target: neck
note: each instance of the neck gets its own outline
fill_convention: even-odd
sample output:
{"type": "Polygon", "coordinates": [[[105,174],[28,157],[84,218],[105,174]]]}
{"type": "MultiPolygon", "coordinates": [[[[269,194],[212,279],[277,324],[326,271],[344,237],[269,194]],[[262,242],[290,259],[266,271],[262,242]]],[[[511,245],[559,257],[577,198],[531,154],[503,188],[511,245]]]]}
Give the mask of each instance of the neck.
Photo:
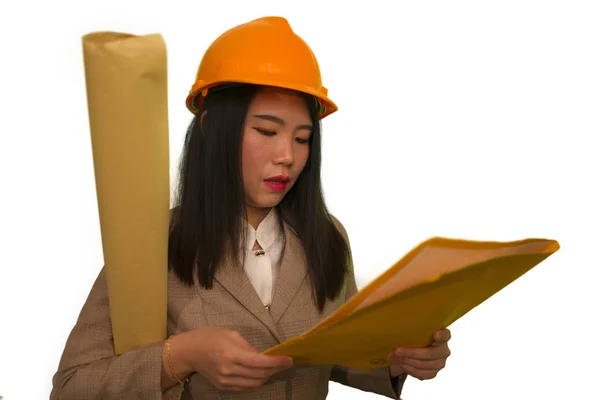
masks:
{"type": "Polygon", "coordinates": [[[266,216],[270,212],[271,208],[256,208],[248,206],[246,211],[248,224],[249,223],[254,229],[258,229],[258,226],[266,216]]]}

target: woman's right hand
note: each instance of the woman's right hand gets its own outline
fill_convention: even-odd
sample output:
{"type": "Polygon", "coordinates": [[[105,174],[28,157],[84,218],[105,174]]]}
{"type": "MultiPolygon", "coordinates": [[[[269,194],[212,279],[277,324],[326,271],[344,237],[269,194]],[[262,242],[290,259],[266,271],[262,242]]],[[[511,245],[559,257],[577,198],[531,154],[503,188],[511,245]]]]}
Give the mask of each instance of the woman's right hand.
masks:
{"type": "Polygon", "coordinates": [[[291,367],[294,363],[290,357],[264,355],[254,348],[236,331],[218,327],[204,327],[175,336],[172,340],[177,339],[177,344],[172,341],[172,350],[179,353],[182,367],[186,371],[199,373],[208,379],[217,388],[223,390],[239,391],[259,387],[273,375],[291,367]]]}

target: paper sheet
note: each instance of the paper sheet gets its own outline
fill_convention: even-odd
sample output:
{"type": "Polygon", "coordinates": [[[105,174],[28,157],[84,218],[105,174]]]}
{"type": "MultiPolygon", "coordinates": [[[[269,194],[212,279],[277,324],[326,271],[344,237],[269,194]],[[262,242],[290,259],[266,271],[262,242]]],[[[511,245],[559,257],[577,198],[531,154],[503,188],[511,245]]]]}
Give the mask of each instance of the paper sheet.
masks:
{"type": "Polygon", "coordinates": [[[386,355],[397,347],[423,347],[431,344],[434,331],[448,327],[457,320],[534,267],[559,249],[558,241],[542,239],[529,239],[511,242],[483,242],[459,240],[444,238],[433,238],[419,245],[378,278],[364,288],[338,310],[304,335],[293,338],[263,353],[265,354],[293,356],[295,364],[335,364],[358,369],[373,369],[391,364],[386,355]]]}
{"type": "Polygon", "coordinates": [[[164,339],[166,334],[167,296],[167,257],[170,193],[170,182],[167,94],[167,70],[166,47],[160,35],[137,36],[119,32],[94,32],[82,37],[89,117],[101,233],[116,354],[164,339]]]}

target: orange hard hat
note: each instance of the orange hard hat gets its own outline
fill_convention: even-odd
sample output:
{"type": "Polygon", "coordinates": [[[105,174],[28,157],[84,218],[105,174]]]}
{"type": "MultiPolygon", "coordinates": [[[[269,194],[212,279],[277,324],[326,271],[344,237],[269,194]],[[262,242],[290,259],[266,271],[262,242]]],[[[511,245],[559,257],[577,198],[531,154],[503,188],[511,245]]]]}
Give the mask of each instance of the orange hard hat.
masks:
{"type": "Polygon", "coordinates": [[[317,61],[311,49],[304,40],[293,32],[287,20],[281,17],[263,17],[234,27],[222,34],[211,44],[201,60],[194,83],[186,100],[186,106],[195,115],[210,89],[224,84],[244,83],[286,88],[310,94],[316,98],[320,106],[319,117],[323,118],[339,109],[327,96],[328,91],[322,84],[320,69],[317,61]]]}

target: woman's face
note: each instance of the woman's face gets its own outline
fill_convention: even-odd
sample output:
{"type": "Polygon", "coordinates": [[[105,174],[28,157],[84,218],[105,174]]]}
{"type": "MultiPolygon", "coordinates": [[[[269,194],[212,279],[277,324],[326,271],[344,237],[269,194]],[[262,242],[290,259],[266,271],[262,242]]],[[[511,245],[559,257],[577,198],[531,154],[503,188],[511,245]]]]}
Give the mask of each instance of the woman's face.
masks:
{"type": "Polygon", "coordinates": [[[295,183],[305,166],[309,155],[310,146],[309,141],[313,128],[307,105],[304,99],[294,92],[283,89],[271,88],[263,88],[258,92],[249,108],[244,129],[242,143],[242,164],[243,180],[249,220],[252,214],[264,215],[269,208],[277,206],[295,183]]]}

